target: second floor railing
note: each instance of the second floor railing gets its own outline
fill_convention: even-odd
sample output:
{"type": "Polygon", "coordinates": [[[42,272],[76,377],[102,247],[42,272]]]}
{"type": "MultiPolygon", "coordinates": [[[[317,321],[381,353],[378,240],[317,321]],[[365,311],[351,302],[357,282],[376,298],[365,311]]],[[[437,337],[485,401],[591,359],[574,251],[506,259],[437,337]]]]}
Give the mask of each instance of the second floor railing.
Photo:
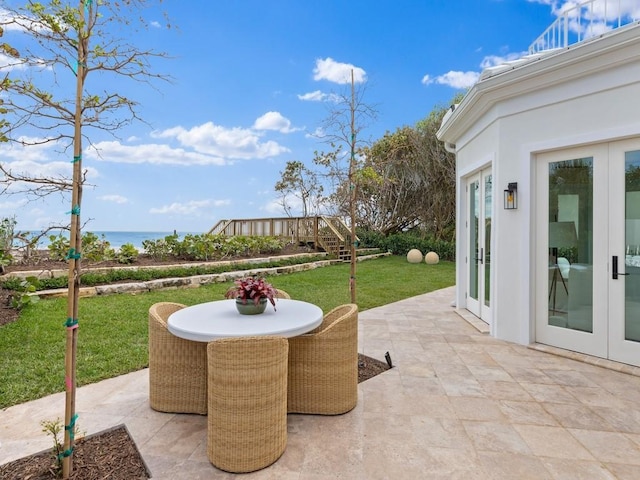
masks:
{"type": "Polygon", "coordinates": [[[640,6],[635,2],[619,0],[586,0],[563,11],[558,17],[529,47],[529,55],[551,49],[564,48],[629,24],[637,22],[640,18],[640,6]]]}

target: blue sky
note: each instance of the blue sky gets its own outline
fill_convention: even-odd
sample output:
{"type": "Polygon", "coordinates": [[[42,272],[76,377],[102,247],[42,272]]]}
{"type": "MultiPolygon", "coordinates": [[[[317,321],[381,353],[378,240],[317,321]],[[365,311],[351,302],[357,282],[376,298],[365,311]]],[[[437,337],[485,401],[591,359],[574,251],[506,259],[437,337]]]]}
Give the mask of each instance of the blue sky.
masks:
{"type": "MultiPolygon", "coordinates": [[[[91,139],[101,156],[88,147],[83,154],[83,165],[89,173],[82,201],[82,221],[89,221],[84,230],[164,231],[205,232],[221,219],[282,216],[274,186],[287,161],[296,160],[311,164],[314,152],[330,148],[312,135],[327,117],[332,94],[347,92],[344,80],[353,68],[358,85],[365,85],[365,102],[376,107],[377,117],[360,136],[373,140],[404,125],[412,125],[427,116],[434,107],[447,105],[456,93],[470,88],[483,68],[523,55],[531,43],[552,23],[563,3],[550,0],[439,0],[429,1],[407,0],[210,0],[190,1],[167,0],[161,5],[176,28],[164,29],[160,9],[141,12],[152,27],[132,41],[167,53],[171,59],[154,62],[155,71],[172,75],[173,83],[155,83],[156,90],[143,83],[117,81],[118,90],[140,103],[140,116],[150,124],[136,123],[123,128],[115,139],[104,132],[90,132],[91,139]]],[[[16,215],[19,230],[33,230],[68,221],[69,201],[54,197],[35,202],[6,194],[0,197],[0,217],[16,215]]],[[[1,145],[0,159],[16,171],[71,173],[70,159],[56,153],[52,146],[27,149],[1,145]]],[[[56,72],[61,89],[68,85],[66,96],[72,97],[75,81],[68,72],[56,72]]],[[[101,89],[109,77],[87,77],[87,90],[101,89]]],[[[19,47],[21,40],[19,32],[7,31],[4,40],[19,47]]],[[[32,131],[22,135],[39,136],[44,134],[32,131]]]]}

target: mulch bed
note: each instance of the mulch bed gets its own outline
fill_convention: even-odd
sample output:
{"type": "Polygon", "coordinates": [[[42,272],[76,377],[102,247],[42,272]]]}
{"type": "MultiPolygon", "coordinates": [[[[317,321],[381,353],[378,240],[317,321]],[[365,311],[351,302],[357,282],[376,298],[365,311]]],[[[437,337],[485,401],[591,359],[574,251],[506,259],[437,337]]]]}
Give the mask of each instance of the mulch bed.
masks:
{"type": "MultiPolygon", "coordinates": [[[[120,426],[77,440],[75,445],[73,459],[73,472],[69,478],[75,480],[139,480],[152,478],[135,444],[124,425],[120,426]]],[[[56,474],[55,467],[55,462],[52,451],[46,451],[41,453],[25,457],[0,466],[0,477],[4,480],[49,480],[59,478],[56,474]]]]}
{"type": "Polygon", "coordinates": [[[358,354],[358,384],[373,377],[391,368],[387,363],[361,354],[358,354]]]}

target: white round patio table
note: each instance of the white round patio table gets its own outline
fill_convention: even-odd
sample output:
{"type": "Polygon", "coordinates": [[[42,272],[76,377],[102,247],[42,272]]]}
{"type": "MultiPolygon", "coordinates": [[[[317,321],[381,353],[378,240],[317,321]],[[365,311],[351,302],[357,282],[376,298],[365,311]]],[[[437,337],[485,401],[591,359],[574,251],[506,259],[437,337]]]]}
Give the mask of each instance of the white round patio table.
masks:
{"type": "Polygon", "coordinates": [[[232,337],[274,335],[289,337],[300,335],[314,329],[322,323],[323,313],[319,307],[311,303],[288,299],[276,299],[276,312],[269,302],[264,313],[255,315],[243,315],[238,312],[235,305],[235,299],[230,299],[198,304],[181,309],[170,315],[167,322],[168,330],[176,336],[193,341],[208,342],[216,339],[232,337]]]}

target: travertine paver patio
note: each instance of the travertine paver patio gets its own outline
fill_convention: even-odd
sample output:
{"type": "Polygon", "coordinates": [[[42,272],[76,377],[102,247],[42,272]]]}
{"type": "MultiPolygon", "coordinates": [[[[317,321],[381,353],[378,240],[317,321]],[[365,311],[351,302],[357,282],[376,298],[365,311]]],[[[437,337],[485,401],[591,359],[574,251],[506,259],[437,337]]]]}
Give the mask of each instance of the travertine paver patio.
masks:
{"type": "MultiPolygon", "coordinates": [[[[359,385],[359,404],[351,413],[334,417],[295,415],[288,416],[289,435],[286,453],[273,466],[243,477],[259,479],[321,480],[326,479],[564,479],[640,479],[640,377],[634,376],[500,341],[478,332],[452,309],[453,288],[449,288],[360,313],[360,352],[382,359],[388,350],[396,367],[359,385]]],[[[206,417],[153,412],[148,405],[148,371],[144,370],[80,388],[77,399],[80,428],[88,434],[125,422],[156,479],[203,479],[235,477],[211,466],[206,457],[206,417]]],[[[41,433],[40,420],[63,416],[64,404],[62,393],[0,411],[0,464],[50,447],[50,439],[41,433]]]]}

